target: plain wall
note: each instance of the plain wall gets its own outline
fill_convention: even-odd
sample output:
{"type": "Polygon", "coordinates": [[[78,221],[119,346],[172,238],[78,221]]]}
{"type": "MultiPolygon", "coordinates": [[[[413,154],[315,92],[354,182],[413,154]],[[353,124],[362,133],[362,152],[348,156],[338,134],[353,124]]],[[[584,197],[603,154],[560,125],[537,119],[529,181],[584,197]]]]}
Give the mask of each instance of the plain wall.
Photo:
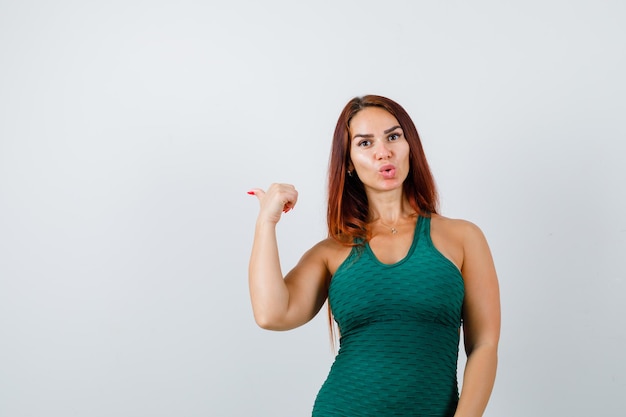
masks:
{"type": "Polygon", "coordinates": [[[247,267],[258,203],[245,191],[279,181],[295,184],[301,195],[297,206],[278,226],[283,269],[292,267],[304,251],[325,236],[326,171],[332,133],[341,108],[353,96],[373,93],[390,97],[405,106],[418,127],[442,197],[442,214],[478,223],[490,242],[500,279],[503,315],[499,373],[486,416],[606,416],[623,414],[626,276],[626,196],[624,191],[626,143],[626,4],[621,1],[323,1],[302,3],[290,1],[0,1],[0,417],[307,416],[332,361],[325,310],[310,323],[292,332],[265,332],[254,325],[248,296],[247,267]]]}

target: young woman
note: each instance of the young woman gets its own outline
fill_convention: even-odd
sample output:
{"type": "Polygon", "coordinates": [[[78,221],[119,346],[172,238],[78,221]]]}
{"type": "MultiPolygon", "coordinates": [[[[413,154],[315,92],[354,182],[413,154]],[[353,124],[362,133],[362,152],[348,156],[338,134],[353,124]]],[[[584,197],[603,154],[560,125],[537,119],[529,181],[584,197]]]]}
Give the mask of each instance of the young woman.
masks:
{"type": "Polygon", "coordinates": [[[341,112],[333,138],[328,181],[328,238],[310,248],[286,276],[281,272],[275,228],[282,215],[296,206],[298,193],[292,184],[273,184],[265,191],[257,188],[250,191],[260,202],[249,268],[250,293],[255,320],[262,328],[276,330],[293,329],[311,320],[319,311],[327,299],[340,333],[340,349],[313,406],[313,416],[378,416],[478,417],[483,415],[495,381],[500,324],[500,306],[497,276],[488,245],[480,229],[468,221],[445,218],[437,213],[437,192],[416,128],[405,110],[395,102],[382,96],[367,96],[352,99],[341,112]],[[461,325],[467,360],[460,397],[457,386],[457,360],[461,325]]]}

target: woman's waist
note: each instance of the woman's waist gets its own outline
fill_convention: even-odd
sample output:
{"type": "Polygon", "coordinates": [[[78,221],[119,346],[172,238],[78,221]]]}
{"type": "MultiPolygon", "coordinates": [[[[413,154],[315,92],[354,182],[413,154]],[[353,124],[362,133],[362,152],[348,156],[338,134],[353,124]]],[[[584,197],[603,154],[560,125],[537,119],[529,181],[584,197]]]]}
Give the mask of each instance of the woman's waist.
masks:
{"type": "Polygon", "coordinates": [[[360,341],[373,339],[379,342],[389,341],[391,343],[401,340],[406,343],[418,343],[427,341],[432,342],[440,341],[444,343],[458,343],[460,332],[460,325],[433,320],[403,315],[387,315],[368,318],[358,318],[341,323],[340,328],[340,332],[343,340],[351,339],[360,341]]]}

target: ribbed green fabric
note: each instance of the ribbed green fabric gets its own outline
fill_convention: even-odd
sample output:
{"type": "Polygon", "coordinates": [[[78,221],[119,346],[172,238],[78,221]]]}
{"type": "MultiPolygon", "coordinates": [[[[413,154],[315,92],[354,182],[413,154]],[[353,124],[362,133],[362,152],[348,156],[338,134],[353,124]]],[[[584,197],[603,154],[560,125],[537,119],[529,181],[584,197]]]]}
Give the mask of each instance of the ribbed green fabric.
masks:
{"type": "Polygon", "coordinates": [[[311,414],[315,417],[375,417],[398,416],[442,417],[453,416],[458,401],[457,364],[461,311],[464,295],[463,279],[458,269],[433,246],[430,234],[430,218],[420,217],[417,222],[412,246],[404,259],[392,265],[383,264],[375,256],[368,244],[354,248],[348,257],[337,270],[330,283],[329,300],[341,333],[340,348],[326,380],[318,394],[311,414]]]}

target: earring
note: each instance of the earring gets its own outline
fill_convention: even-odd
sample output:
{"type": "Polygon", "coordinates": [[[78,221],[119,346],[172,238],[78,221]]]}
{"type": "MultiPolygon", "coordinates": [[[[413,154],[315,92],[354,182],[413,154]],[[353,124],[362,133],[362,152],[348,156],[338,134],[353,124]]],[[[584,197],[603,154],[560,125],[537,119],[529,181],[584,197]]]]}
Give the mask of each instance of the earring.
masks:
{"type": "Polygon", "coordinates": [[[349,169],[347,172],[347,173],[349,177],[352,177],[352,173],[349,169]]]}

